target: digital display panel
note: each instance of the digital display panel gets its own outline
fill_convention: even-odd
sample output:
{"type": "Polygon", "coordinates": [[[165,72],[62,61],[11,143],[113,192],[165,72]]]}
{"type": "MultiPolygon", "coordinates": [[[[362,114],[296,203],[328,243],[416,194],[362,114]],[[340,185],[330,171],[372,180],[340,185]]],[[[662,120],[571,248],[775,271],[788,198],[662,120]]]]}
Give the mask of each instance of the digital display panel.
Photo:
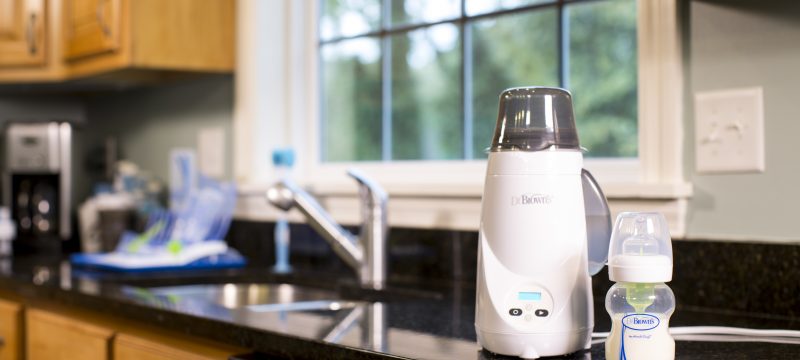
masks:
{"type": "Polygon", "coordinates": [[[525,301],[540,301],[541,299],[541,292],[519,292],[518,295],[518,300],[525,301]]]}

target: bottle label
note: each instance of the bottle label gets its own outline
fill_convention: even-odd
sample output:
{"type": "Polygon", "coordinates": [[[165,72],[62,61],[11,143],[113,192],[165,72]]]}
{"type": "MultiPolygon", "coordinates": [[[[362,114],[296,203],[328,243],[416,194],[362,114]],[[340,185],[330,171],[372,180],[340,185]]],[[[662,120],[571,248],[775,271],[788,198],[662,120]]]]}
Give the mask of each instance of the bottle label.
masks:
{"type": "Polygon", "coordinates": [[[606,357],[609,359],[634,360],[674,359],[674,341],[668,331],[668,320],[661,314],[635,313],[617,317],[608,340],[606,357]]]}
{"type": "Polygon", "coordinates": [[[654,329],[659,326],[660,322],[659,318],[653,315],[647,314],[631,314],[626,316],[622,318],[622,323],[625,328],[636,331],[646,331],[654,329]]]}

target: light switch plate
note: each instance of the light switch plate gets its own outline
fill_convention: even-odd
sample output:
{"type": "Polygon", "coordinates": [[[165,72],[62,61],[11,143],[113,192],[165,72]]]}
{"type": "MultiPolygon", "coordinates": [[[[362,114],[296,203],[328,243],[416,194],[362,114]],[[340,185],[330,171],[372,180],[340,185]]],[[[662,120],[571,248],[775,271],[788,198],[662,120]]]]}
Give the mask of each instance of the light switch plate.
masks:
{"type": "Polygon", "coordinates": [[[198,131],[197,140],[197,147],[199,171],[209,177],[218,179],[224,177],[225,153],[225,132],[223,127],[208,127],[202,128],[198,131]]]}
{"type": "Polygon", "coordinates": [[[696,171],[700,173],[740,173],[763,172],[765,168],[763,88],[759,87],[731,89],[695,93],[695,130],[696,171]]]}

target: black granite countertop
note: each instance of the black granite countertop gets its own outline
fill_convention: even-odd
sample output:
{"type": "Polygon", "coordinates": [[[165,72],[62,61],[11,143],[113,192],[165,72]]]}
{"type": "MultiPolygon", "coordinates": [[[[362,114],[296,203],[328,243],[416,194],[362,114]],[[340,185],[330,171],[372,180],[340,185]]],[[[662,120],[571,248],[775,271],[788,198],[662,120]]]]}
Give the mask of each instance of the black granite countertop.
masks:
{"type": "MultiPolygon", "coordinates": [[[[357,359],[418,358],[443,359],[499,359],[506,358],[481,351],[475,340],[474,323],[474,288],[467,286],[438,286],[425,289],[412,289],[395,284],[383,293],[363,292],[347,280],[343,281],[324,274],[275,275],[263,269],[244,269],[212,272],[200,271],[189,273],[160,273],[156,275],[129,275],[89,272],[72,268],[68,262],[57,258],[23,257],[0,260],[0,289],[28,299],[78,307],[157,325],[169,330],[210,339],[253,350],[254,354],[244,355],[241,359],[276,358],[340,358],[357,359]],[[298,311],[257,313],[177,296],[163,296],[153,289],[171,285],[211,284],[292,283],[325,290],[346,299],[357,300],[349,311],[298,311]]],[[[678,341],[676,345],[677,359],[790,359],[800,357],[800,345],[774,344],[755,342],[710,342],[678,341]]],[[[800,323],[779,317],[757,316],[679,307],[671,321],[672,326],[712,325],[760,328],[800,329],[800,323]]],[[[598,343],[590,350],[564,357],[568,359],[604,359],[603,343],[598,343]]],[[[608,331],[611,325],[599,300],[596,304],[596,331],[608,331]]]]}

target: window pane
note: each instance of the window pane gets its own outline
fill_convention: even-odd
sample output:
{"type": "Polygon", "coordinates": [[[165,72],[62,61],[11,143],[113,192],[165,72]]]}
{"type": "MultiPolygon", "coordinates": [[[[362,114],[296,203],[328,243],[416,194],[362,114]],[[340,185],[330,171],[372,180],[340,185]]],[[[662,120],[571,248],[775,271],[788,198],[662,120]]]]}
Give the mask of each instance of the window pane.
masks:
{"type": "Polygon", "coordinates": [[[524,13],[480,20],[470,25],[473,40],[472,49],[473,68],[472,75],[473,158],[486,158],[484,150],[489,147],[497,115],[498,97],[501,91],[511,87],[535,85],[540,86],[559,86],[558,78],[557,11],[549,8],[524,13]]]}
{"type": "Polygon", "coordinates": [[[414,23],[427,23],[450,19],[454,19],[460,16],[460,0],[391,0],[392,4],[392,23],[396,25],[414,23]]]}
{"type": "Polygon", "coordinates": [[[581,3],[568,6],[570,64],[569,87],[573,94],[575,112],[581,145],[589,150],[586,156],[599,157],[637,157],[637,86],[636,9],[635,0],[616,0],[581,3]]]}
{"type": "Polygon", "coordinates": [[[463,137],[462,126],[460,70],[460,37],[458,27],[453,24],[443,24],[398,35],[392,36],[392,159],[453,159],[462,158],[463,137]]]}
{"type": "Polygon", "coordinates": [[[319,26],[320,36],[322,40],[326,40],[337,37],[348,36],[353,36],[379,29],[381,17],[381,0],[319,0],[322,6],[319,26]]]}
{"type": "Polygon", "coordinates": [[[323,45],[321,50],[323,88],[322,105],[322,161],[380,160],[381,156],[381,87],[380,43],[376,38],[359,38],[323,45]]]}
{"type": "Polygon", "coordinates": [[[530,5],[549,3],[554,3],[556,0],[466,0],[466,12],[469,16],[491,12],[500,10],[509,9],[530,5]]]}

